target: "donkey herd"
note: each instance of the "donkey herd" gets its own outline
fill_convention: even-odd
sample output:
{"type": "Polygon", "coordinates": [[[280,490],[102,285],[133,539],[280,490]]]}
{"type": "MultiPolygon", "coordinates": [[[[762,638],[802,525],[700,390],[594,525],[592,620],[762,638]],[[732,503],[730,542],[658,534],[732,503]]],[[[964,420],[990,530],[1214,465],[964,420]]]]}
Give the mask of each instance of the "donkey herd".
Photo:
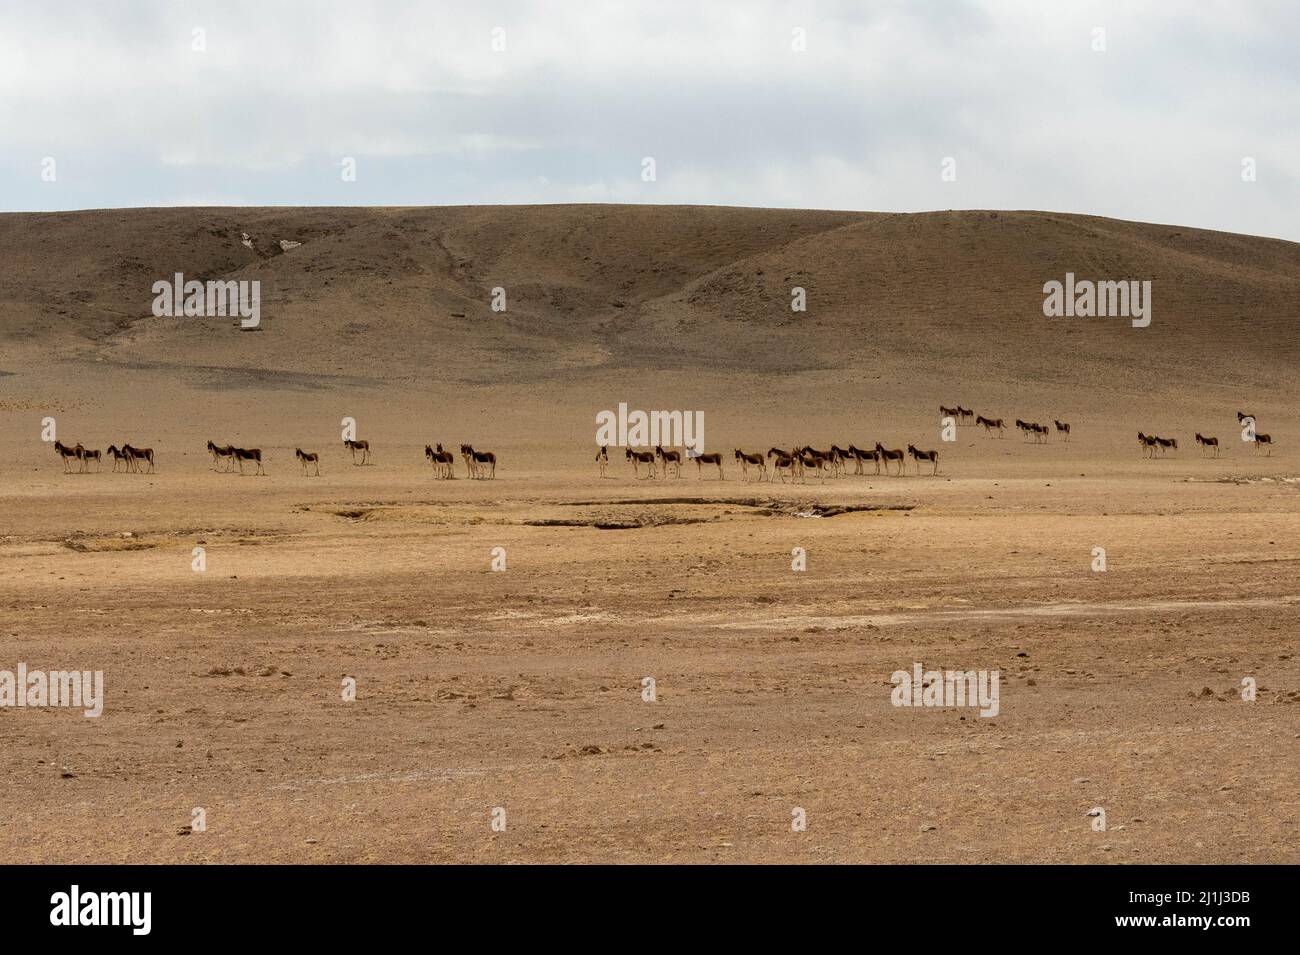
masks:
{"type": "Polygon", "coordinates": [[[87,449],[81,444],[70,447],[56,440],[54,446],[63,463],[65,472],[71,471],[70,462],[75,460],[78,464],[78,471],[84,473],[89,471],[90,462],[95,462],[96,471],[101,470],[103,458],[105,454],[113,460],[113,471],[117,471],[122,464],[127,472],[140,473],[143,466],[148,465],[143,473],[155,472],[154,452],[152,448],[136,448],[126,443],[120,448],[111,444],[105,452],[87,449]]]}
{"type": "MultiPolygon", "coordinates": [[[[113,470],[117,472],[119,464],[124,464],[126,472],[135,473],[154,473],[156,469],[153,448],[137,448],[125,443],[121,448],[110,446],[106,452],[87,449],[81,444],[69,447],[56,439],[53,445],[63,462],[65,472],[72,472],[70,462],[77,461],[79,473],[88,473],[90,462],[95,462],[97,471],[101,469],[104,454],[113,459],[113,470]],[[140,470],[147,464],[147,471],[140,470]]],[[[206,449],[212,460],[213,468],[224,473],[237,470],[243,475],[245,464],[252,466],[254,475],[266,475],[262,449],[220,445],[208,439],[206,449]]],[[[479,451],[464,443],[460,448],[467,472],[471,478],[494,478],[497,460],[496,453],[479,451]]],[[[438,444],[435,448],[425,445],[425,455],[438,477],[446,479],[454,478],[455,456],[438,444]]],[[[362,466],[370,463],[370,443],[365,440],[343,440],[343,447],[351,453],[353,465],[362,466]]],[[[320,454],[295,448],[295,456],[305,476],[320,476],[320,454]]]]}
{"type": "MultiPolygon", "coordinates": [[[[872,448],[863,451],[851,444],[846,449],[832,444],[827,451],[805,446],[795,447],[788,451],[773,446],[765,454],[735,449],[733,457],[741,469],[743,480],[773,480],[806,482],[807,475],[812,474],[824,481],[828,477],[844,477],[851,462],[854,474],[865,474],[864,463],[871,460],[875,466],[874,474],[888,473],[890,464],[896,465],[896,474],[903,474],[907,456],[914,458],[918,474],[922,461],[932,465],[932,474],[938,474],[938,452],[921,450],[909,444],[906,452],[900,449],[887,449],[878,443],[872,448]]],[[[634,477],[641,477],[645,468],[645,478],[680,477],[683,457],[681,452],[656,446],[651,452],[625,448],[625,460],[632,464],[634,477]]],[[[687,452],[685,460],[696,462],[698,479],[703,479],[705,466],[717,469],[717,480],[725,480],[724,455],[718,452],[704,453],[687,452]]],[[[608,448],[602,445],[596,457],[601,478],[606,476],[609,462],[608,448]]]]}
{"type": "MultiPolygon", "coordinates": [[[[1270,434],[1259,432],[1255,429],[1256,417],[1239,411],[1236,418],[1242,429],[1242,439],[1251,444],[1257,454],[1261,448],[1266,448],[1266,456],[1271,456],[1273,441],[1270,434]]],[[[1178,452],[1178,444],[1177,439],[1148,435],[1139,430],[1137,437],[1143,456],[1150,457],[1162,456],[1171,451],[1178,452]]],[[[1196,431],[1194,441],[1203,453],[1218,459],[1220,450],[1218,437],[1208,436],[1196,431]]]]}
{"type": "MultiPolygon", "coordinates": [[[[809,474],[822,479],[847,476],[851,464],[855,475],[865,475],[867,461],[874,465],[873,473],[905,475],[907,459],[911,458],[919,476],[923,462],[931,466],[931,475],[938,474],[939,452],[907,445],[906,450],[873,443],[862,449],[851,443],[845,448],[833,444],[823,451],[807,445],[785,449],[773,446],[765,453],[735,449],[733,457],[745,480],[806,482],[809,474]]],[[[717,470],[717,480],[725,480],[723,453],[684,452],[656,446],[651,450],[625,449],[624,456],[637,477],[679,477],[684,464],[694,461],[701,481],[706,468],[717,470]]],[[[154,449],[111,445],[103,452],[77,444],[71,447],[56,440],[53,445],[68,473],[75,460],[79,474],[89,472],[92,461],[99,472],[105,455],[112,459],[115,473],[120,467],[130,473],[155,473],[154,449]]],[[[255,475],[266,475],[262,449],[219,445],[209,439],[206,447],[215,469],[226,472],[251,466],[255,475]]],[[[938,406],[947,423],[970,423],[1001,439],[1006,430],[1004,419],[985,417],[961,406],[938,406]]],[[[462,443],[459,453],[470,479],[495,479],[497,455],[462,443]]],[[[1068,443],[1072,434],[1070,423],[1053,419],[1052,427],[1016,418],[1014,424],[1028,442],[1046,443],[1053,431],[1068,443]]],[[[456,455],[439,445],[426,445],[423,452],[436,477],[449,480],[455,478],[456,455]]],[[[1244,440],[1271,456],[1272,435],[1255,430],[1256,417],[1239,411],[1236,417],[1244,440]]],[[[1143,456],[1152,458],[1179,451],[1177,439],[1137,432],[1137,437],[1143,456]]],[[[355,466],[369,465],[372,451],[367,440],[343,440],[355,466]]],[[[320,454],[295,448],[295,457],[306,476],[320,476],[320,454]]],[[[1194,441],[1204,454],[1219,458],[1219,438],[1196,432],[1194,441]]],[[[601,446],[595,456],[601,478],[606,477],[610,461],[609,446],[601,446]]]]}
{"type": "MultiPolygon", "coordinates": [[[[939,405],[941,414],[963,422],[972,420],[976,426],[982,426],[986,433],[996,432],[1000,438],[1006,429],[1003,419],[985,417],[961,406],[950,407],[939,405]]],[[[1263,447],[1268,449],[1266,453],[1270,456],[1273,443],[1270,434],[1255,431],[1256,416],[1237,411],[1237,421],[1242,427],[1243,438],[1253,445],[1253,449],[1257,452],[1263,447]]],[[[1143,456],[1152,457],[1163,455],[1170,451],[1178,451],[1177,439],[1145,434],[1139,430],[1137,437],[1143,456]]],[[[1025,439],[1038,443],[1047,443],[1053,429],[1036,422],[1015,419],[1015,425],[1025,439]]],[[[1220,445],[1218,438],[1195,432],[1194,440],[1203,453],[1218,458],[1220,445]]],[[[1069,442],[1071,434],[1071,424],[1053,419],[1055,433],[1062,436],[1064,441],[1069,442]]]]}

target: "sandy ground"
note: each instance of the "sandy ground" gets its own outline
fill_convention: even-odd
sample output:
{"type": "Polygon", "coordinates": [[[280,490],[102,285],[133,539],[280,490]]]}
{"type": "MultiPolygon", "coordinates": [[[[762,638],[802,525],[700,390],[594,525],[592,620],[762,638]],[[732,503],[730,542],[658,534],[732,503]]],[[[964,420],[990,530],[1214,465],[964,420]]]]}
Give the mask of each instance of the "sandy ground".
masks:
{"type": "Polygon", "coordinates": [[[102,670],[105,712],[0,707],[0,838],[10,862],[1300,862],[1300,432],[1294,428],[1300,247],[1272,240],[1050,213],[937,213],[914,216],[704,208],[569,206],[470,209],[138,210],[0,218],[0,668],[102,670]],[[602,480],[593,462],[595,414],[618,406],[703,411],[708,449],[913,443],[942,452],[939,476],[854,476],[800,485],[743,483],[731,459],[725,479],[637,480],[618,458],[602,480]],[[245,335],[230,321],[152,317],[149,283],[174,273],[264,282],[262,328],[245,335]],[[1045,320],[1040,288],[1067,273],[1155,280],[1153,323],[1045,320]],[[999,712],[891,705],[892,673],[924,668],[999,671],[999,712]],[[155,447],[157,474],[66,474],[40,431],[48,416],[66,443],[155,447]],[[940,441],[939,402],[1007,418],[1071,421],[1073,440],[1036,445],[961,428],[955,442],[940,441]],[[436,481],[421,456],[425,442],[472,443],[501,455],[496,481],[436,481]],[[216,473],[203,448],[207,439],[265,450],[267,476],[216,473]],[[1276,451],[1257,455],[1238,439],[1237,410],[1257,414],[1276,451]],[[374,447],[374,465],[355,467],[339,443],[344,415],[374,447]],[[1136,430],[1178,437],[1183,450],[1158,461],[1140,456],[1136,430]],[[296,445],[321,453],[323,476],[304,478],[291,456],[296,445]],[[1191,442],[1198,429],[1223,442],[1222,459],[1204,458],[1191,442]],[[494,286],[510,289],[510,312],[488,311],[494,286]],[[808,289],[809,312],[789,312],[791,286],[808,289]],[[194,808],[206,811],[206,832],[189,831],[194,808]]]}
{"type": "Polygon", "coordinates": [[[415,444],[377,447],[374,466],[354,467],[341,447],[323,448],[324,476],[303,479],[285,450],[270,452],[268,477],[215,473],[194,438],[150,475],[63,475],[50,449],[28,440],[21,469],[6,473],[0,564],[7,667],[102,669],[107,699],[100,719],[61,709],[0,709],[0,832],[12,861],[105,862],[787,861],[1298,862],[1300,539],[1294,454],[1258,458],[1234,447],[1217,463],[1189,451],[1163,462],[1090,450],[1088,435],[1042,447],[962,431],[938,477],[850,477],[798,486],[703,480],[635,480],[620,461],[602,481],[591,463],[546,466],[543,449],[505,448],[496,481],[434,481],[415,444]],[[890,673],[919,663],[938,669],[998,669],[1001,712],[892,707],[890,673]],[[185,834],[194,806],[206,809],[207,832],[185,834]],[[207,571],[191,570],[191,548],[206,547],[207,571]],[[1257,702],[1239,699],[1246,676],[1258,680],[1257,702]],[[506,571],[491,571],[492,548],[505,547],[506,571]],[[1091,570],[1095,546],[1106,548],[1107,572],[1091,570]],[[1092,831],[1092,808],[1106,809],[1107,831],[1092,831]],[[807,570],[790,569],[794,547],[807,550],[807,570]],[[492,831],[493,808],[506,808],[506,831],[492,831]],[[794,808],[806,810],[807,831],[791,831],[794,808]],[[343,678],[356,679],[356,701],[340,698],[343,678]],[[874,509],[811,517],[838,504],[874,509]],[[656,680],[657,701],[642,701],[645,676],[656,680]]]}

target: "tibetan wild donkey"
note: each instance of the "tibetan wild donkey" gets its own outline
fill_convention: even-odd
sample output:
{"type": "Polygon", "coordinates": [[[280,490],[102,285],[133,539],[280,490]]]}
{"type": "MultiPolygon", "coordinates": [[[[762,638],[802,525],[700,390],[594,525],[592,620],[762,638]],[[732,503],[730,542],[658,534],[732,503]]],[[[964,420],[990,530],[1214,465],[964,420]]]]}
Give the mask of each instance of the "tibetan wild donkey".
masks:
{"type": "Polygon", "coordinates": [[[634,471],[634,477],[639,477],[639,467],[642,463],[646,465],[649,479],[654,477],[656,468],[656,454],[652,451],[646,452],[638,451],[628,448],[625,452],[625,459],[631,463],[634,471]]]}
{"type": "Polygon", "coordinates": [[[442,444],[438,443],[436,449],[426,444],[425,455],[434,469],[436,474],[443,479],[454,479],[454,456],[452,452],[444,450],[442,444]]]}
{"type": "Polygon", "coordinates": [[[750,454],[736,448],[734,453],[735,459],[740,463],[744,480],[748,481],[748,470],[751,465],[757,469],[759,482],[766,478],[766,462],[764,456],[760,453],[750,454]]]}
{"type": "Polygon", "coordinates": [[[308,465],[311,464],[315,466],[314,476],[320,476],[319,454],[314,452],[307,452],[299,448],[295,448],[295,456],[301,463],[304,475],[308,474],[308,465]]]}
{"type": "Polygon", "coordinates": [[[245,461],[256,463],[256,468],[254,474],[260,474],[265,475],[262,459],[262,450],[259,448],[248,449],[242,448],[232,448],[235,460],[239,467],[240,474],[244,474],[243,465],[245,461]]]}
{"type": "Polygon", "coordinates": [[[494,478],[497,458],[493,452],[478,452],[470,445],[464,443],[461,447],[461,452],[466,461],[467,467],[471,478],[483,478],[485,471],[487,477],[494,478]]]}
{"type": "Polygon", "coordinates": [[[368,440],[358,440],[344,439],[343,446],[351,452],[354,465],[358,465],[357,458],[357,451],[361,452],[361,460],[359,463],[362,467],[367,463],[370,455],[370,446],[368,440]]]}
{"type": "Polygon", "coordinates": [[[932,474],[937,474],[938,462],[938,452],[934,450],[926,451],[921,450],[910,444],[907,449],[908,454],[913,458],[916,464],[917,473],[919,476],[920,464],[921,461],[931,462],[933,466],[932,474]]]}

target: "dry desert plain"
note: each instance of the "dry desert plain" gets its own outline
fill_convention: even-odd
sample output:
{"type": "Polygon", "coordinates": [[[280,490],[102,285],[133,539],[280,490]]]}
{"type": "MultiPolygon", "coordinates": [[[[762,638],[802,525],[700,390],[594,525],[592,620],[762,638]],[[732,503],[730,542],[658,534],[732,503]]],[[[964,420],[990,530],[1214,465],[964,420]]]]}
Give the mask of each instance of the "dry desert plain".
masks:
{"type": "Polygon", "coordinates": [[[54,708],[0,708],[0,842],[16,862],[1300,862],[1300,427],[1296,426],[1300,246],[1271,240],[1051,213],[882,214],[706,208],[571,206],[438,209],[165,209],[0,217],[0,667],[103,670],[104,715],[54,708]],[[602,480],[593,464],[595,413],[618,406],[703,411],[709,450],[882,442],[940,449],[940,473],[746,484],[730,459],[722,482],[689,466],[680,479],[638,480],[619,457],[602,480]],[[150,285],[175,273],[262,282],[261,330],[243,333],[230,319],[152,317],[150,285]],[[1153,279],[1153,323],[1043,317],[1041,285],[1065,275],[1153,279]],[[928,669],[999,670],[1000,712],[891,706],[890,674],[919,662],[928,669]],[[153,446],[156,474],[67,473],[40,431],[51,416],[63,442],[153,446]],[[954,443],[939,442],[941,402],[1009,419],[1070,420],[1073,438],[1038,444],[961,427],[954,443]],[[437,441],[492,449],[501,457],[496,480],[435,480],[421,449],[437,441]],[[219,472],[204,449],[207,439],[264,449],[267,476],[219,472]],[[339,442],[344,415],[374,447],[373,464],[355,467],[339,442]],[[1236,411],[1252,412],[1276,443],[1270,457],[1240,441],[1236,411]],[[1176,436],[1181,451],[1153,460],[1139,453],[1137,430],[1176,436]],[[323,475],[304,478],[293,448],[319,451],[323,475]],[[1218,460],[1191,445],[1196,430],[1220,438],[1218,460]],[[808,312],[790,313],[790,286],[808,288],[808,312]],[[487,307],[495,286],[510,294],[505,314],[487,307]],[[1255,703],[1240,699],[1244,677],[1258,681],[1255,703]],[[206,832],[189,830],[195,806],[206,810],[206,832]],[[506,548],[506,571],[490,570],[494,547],[506,548]],[[206,571],[192,570],[193,547],[206,548],[206,571]]]}

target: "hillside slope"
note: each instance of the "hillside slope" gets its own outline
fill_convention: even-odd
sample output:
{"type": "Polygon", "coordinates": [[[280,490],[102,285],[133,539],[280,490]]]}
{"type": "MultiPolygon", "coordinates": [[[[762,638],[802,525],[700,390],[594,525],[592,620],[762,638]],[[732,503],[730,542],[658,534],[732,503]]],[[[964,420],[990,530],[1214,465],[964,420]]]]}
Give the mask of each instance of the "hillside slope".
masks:
{"type": "Polygon", "coordinates": [[[861,213],[727,208],[581,205],[545,207],[158,209],[0,215],[0,371],[20,372],[66,362],[144,369],[196,385],[310,387],[316,378],[414,385],[429,381],[489,384],[613,376],[646,369],[756,374],[770,380],[811,372],[896,383],[1003,380],[1047,387],[1185,391],[1213,382],[1236,382],[1246,391],[1294,384],[1299,347],[1300,245],[1178,227],[1036,212],[861,213]],[[260,279],[263,325],[256,334],[241,332],[232,320],[152,317],[152,283],[178,272],[188,279],[260,279]],[[1042,284],[1071,270],[1080,278],[1152,280],[1154,316],[1150,328],[1133,329],[1125,318],[1051,319],[1042,316],[1042,284]],[[807,312],[791,312],[791,288],[807,289],[807,312]],[[506,289],[507,311],[489,309],[494,287],[506,289]],[[281,252],[281,239],[302,244],[281,252]]]}

